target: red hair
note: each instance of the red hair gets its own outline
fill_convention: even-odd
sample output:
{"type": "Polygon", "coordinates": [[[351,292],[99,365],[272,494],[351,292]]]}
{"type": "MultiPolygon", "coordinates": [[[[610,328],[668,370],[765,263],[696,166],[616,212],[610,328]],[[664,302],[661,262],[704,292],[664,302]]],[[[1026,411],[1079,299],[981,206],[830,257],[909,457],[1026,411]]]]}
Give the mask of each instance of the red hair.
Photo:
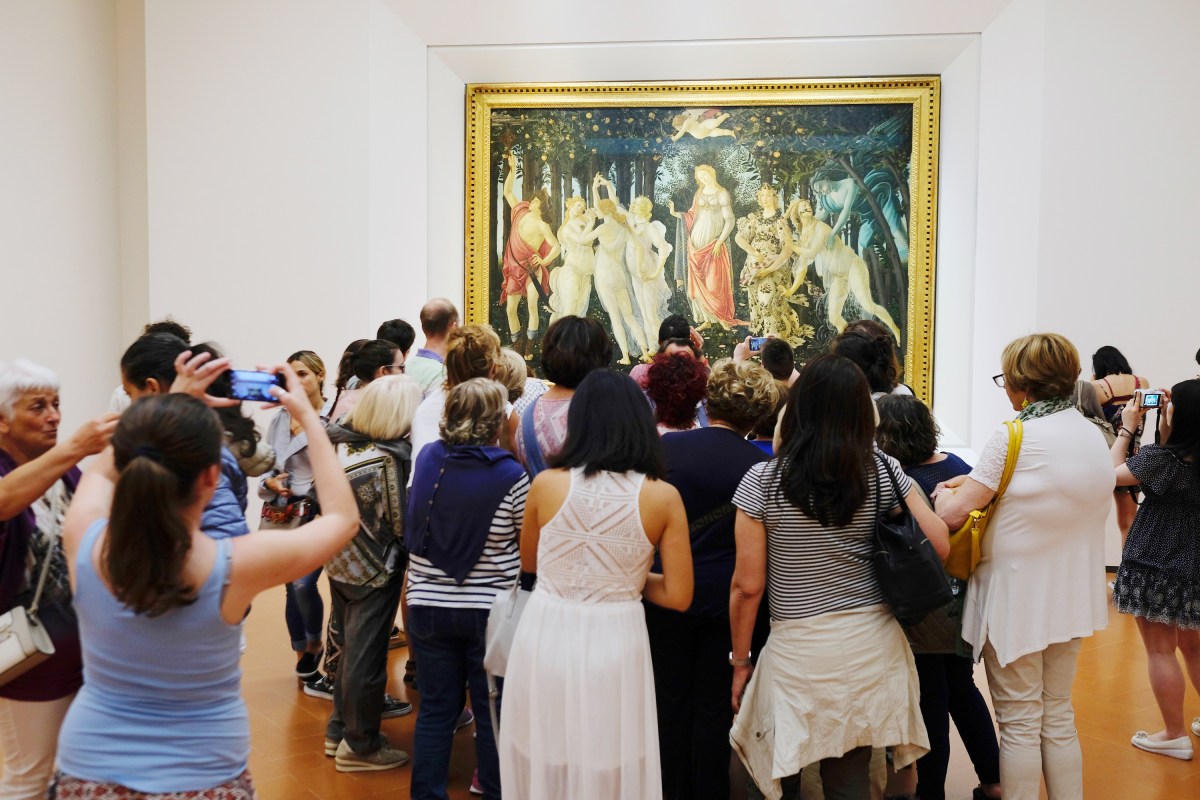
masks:
{"type": "Polygon", "coordinates": [[[665,426],[677,429],[688,429],[695,423],[697,405],[705,396],[708,377],[708,368],[688,353],[656,354],[647,372],[648,384],[646,393],[655,406],[655,420],[665,426]]]}

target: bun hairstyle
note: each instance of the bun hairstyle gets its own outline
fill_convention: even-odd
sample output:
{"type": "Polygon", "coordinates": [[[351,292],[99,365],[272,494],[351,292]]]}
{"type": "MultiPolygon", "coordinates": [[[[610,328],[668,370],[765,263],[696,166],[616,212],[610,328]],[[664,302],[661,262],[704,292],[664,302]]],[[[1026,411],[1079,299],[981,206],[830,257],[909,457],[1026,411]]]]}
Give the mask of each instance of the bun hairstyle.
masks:
{"type": "Polygon", "coordinates": [[[136,613],[154,617],[195,601],[196,589],[183,583],[182,569],[191,548],[191,532],[180,515],[180,508],[195,499],[196,481],[203,470],[219,463],[223,431],[217,415],[199,400],[180,393],[143,398],[123,414],[112,439],[117,479],[102,560],[115,597],[136,613]]]}
{"type": "Polygon", "coordinates": [[[872,392],[890,394],[899,383],[899,364],[893,340],[889,331],[882,334],[868,332],[861,327],[855,330],[848,329],[835,338],[829,350],[833,353],[848,358],[858,366],[867,377],[872,392]]]}
{"type": "Polygon", "coordinates": [[[171,333],[163,332],[150,332],[140,337],[129,346],[121,357],[120,366],[123,377],[139,389],[144,389],[151,378],[155,379],[159,392],[167,392],[176,376],[175,361],[180,354],[189,349],[187,341],[171,333]]]}

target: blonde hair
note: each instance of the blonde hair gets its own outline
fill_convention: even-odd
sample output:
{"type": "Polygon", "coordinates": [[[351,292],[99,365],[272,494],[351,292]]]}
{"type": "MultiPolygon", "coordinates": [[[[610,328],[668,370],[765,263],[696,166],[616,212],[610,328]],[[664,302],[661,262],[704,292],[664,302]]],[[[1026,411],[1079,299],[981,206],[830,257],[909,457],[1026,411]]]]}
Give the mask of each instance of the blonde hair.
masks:
{"type": "Polygon", "coordinates": [[[635,216],[649,218],[653,207],[653,203],[647,196],[636,196],[630,204],[629,209],[635,216]]]}
{"type": "Polygon", "coordinates": [[[778,383],[762,365],[753,361],[737,362],[725,357],[711,367],[707,390],[707,410],[710,418],[726,422],[739,431],[752,429],[763,417],[773,415],[781,397],[778,383]]]}
{"type": "Polygon", "coordinates": [[[1036,333],[1012,341],[1004,349],[1001,360],[1002,369],[1006,383],[1016,390],[1026,392],[1033,401],[1055,398],[1069,398],[1072,394],[1081,366],[1077,349],[1066,337],[1055,333],[1036,333]]]}
{"type": "Polygon", "coordinates": [[[574,195],[567,199],[564,206],[566,214],[569,217],[572,207],[577,205],[586,208],[586,202],[580,195],[574,195]]]}
{"type": "Polygon", "coordinates": [[[387,441],[402,438],[410,432],[413,417],[422,399],[422,390],[415,380],[405,375],[391,375],[375,379],[362,390],[362,394],[354,407],[343,419],[343,424],[375,441],[387,441]]]}
{"type": "Polygon", "coordinates": [[[448,394],[439,428],[442,439],[449,445],[486,445],[496,443],[505,419],[507,391],[499,382],[485,378],[472,378],[453,387],[448,394]]]}
{"type": "Polygon", "coordinates": [[[323,361],[319,355],[313,351],[309,350],[302,350],[295,353],[288,359],[288,363],[297,362],[302,364],[317,377],[319,387],[323,390],[326,373],[326,369],[323,361]]]}
{"type": "Polygon", "coordinates": [[[717,177],[716,170],[710,165],[702,164],[695,167],[694,174],[697,175],[701,172],[708,174],[714,184],[717,184],[717,177]]]}
{"type": "Polygon", "coordinates": [[[626,217],[617,210],[616,203],[611,199],[605,198],[597,201],[597,207],[604,215],[612,218],[621,224],[626,224],[626,217]]]}
{"type": "Polygon", "coordinates": [[[504,347],[500,352],[500,358],[497,362],[492,378],[506,387],[509,402],[514,402],[524,393],[525,381],[528,374],[525,360],[523,356],[515,351],[504,347]]]}
{"type": "Polygon", "coordinates": [[[447,338],[447,351],[445,359],[446,375],[445,388],[449,388],[473,378],[489,376],[500,358],[501,343],[499,337],[489,325],[479,324],[469,324],[456,328],[447,338]]]}

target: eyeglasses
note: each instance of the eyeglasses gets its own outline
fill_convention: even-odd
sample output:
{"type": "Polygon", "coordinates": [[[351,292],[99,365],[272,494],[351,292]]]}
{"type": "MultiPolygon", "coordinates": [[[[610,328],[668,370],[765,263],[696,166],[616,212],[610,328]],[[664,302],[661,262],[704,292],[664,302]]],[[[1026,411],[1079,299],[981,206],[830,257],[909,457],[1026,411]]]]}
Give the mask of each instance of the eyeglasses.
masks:
{"type": "Polygon", "coordinates": [[[1005,379],[1003,373],[996,375],[992,376],[992,379],[996,386],[1000,388],[1005,388],[1005,379]]]}

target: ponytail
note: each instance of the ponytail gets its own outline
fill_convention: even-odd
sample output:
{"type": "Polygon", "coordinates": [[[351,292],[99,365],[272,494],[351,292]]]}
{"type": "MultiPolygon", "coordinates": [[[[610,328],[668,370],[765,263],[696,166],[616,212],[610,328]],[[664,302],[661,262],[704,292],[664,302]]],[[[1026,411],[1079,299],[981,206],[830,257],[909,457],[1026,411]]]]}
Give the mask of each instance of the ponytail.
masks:
{"type": "Polygon", "coordinates": [[[175,607],[190,605],[196,598],[196,590],[183,582],[182,569],[191,547],[191,533],[177,513],[181,499],[180,479],[164,465],[148,455],[137,455],[121,470],[114,494],[104,561],[106,572],[116,598],[136,613],[157,616],[175,607]]]}
{"type": "Polygon", "coordinates": [[[197,587],[187,585],[182,574],[191,546],[192,531],[181,516],[181,509],[195,499],[197,477],[207,468],[219,463],[223,432],[216,414],[195,398],[180,393],[145,398],[124,413],[113,436],[114,463],[118,473],[102,562],[115,597],[136,613],[157,616],[195,601],[197,587]]]}

